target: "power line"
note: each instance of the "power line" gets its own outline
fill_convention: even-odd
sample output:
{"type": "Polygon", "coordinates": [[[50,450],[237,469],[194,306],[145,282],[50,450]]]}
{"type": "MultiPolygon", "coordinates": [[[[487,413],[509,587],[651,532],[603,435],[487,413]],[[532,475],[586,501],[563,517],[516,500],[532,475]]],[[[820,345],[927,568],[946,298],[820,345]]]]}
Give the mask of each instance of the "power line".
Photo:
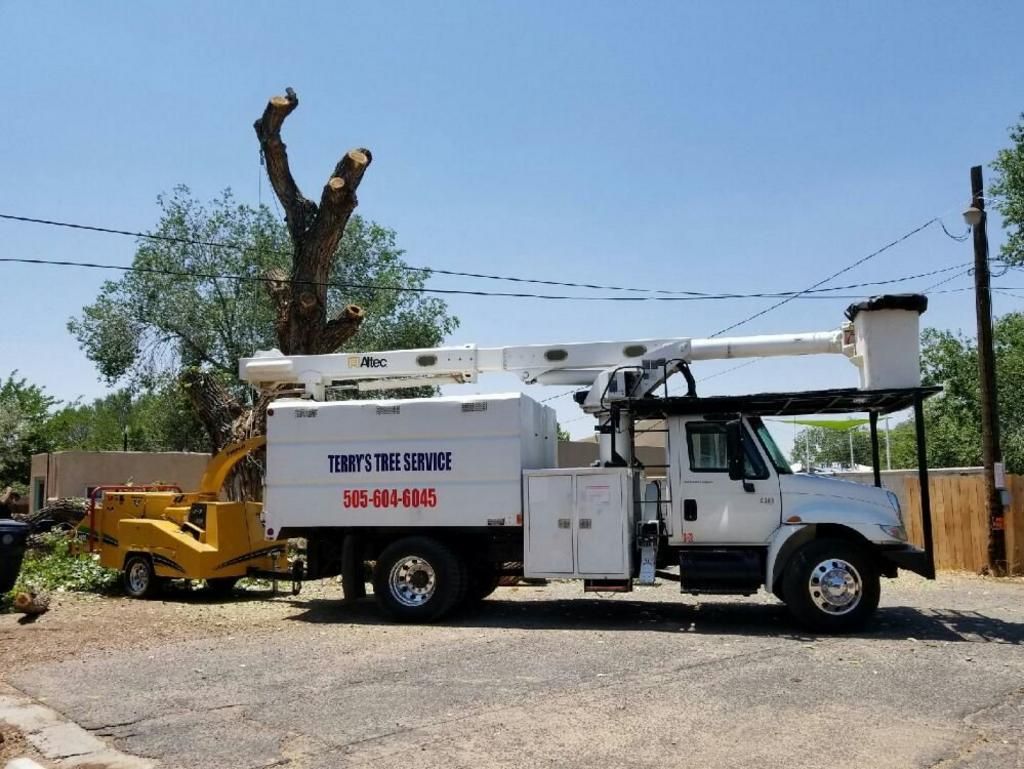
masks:
{"type": "MultiPolygon", "coordinates": [[[[861,298],[857,296],[846,297],[831,292],[901,282],[944,273],[964,266],[958,265],[902,277],[822,289],[822,285],[882,253],[921,231],[940,219],[936,217],[881,248],[809,287],[798,292],[774,292],[713,294],[702,292],[680,292],[652,289],[534,279],[409,266],[404,266],[406,270],[453,276],[592,289],[655,294],[660,296],[628,297],[588,297],[447,289],[436,289],[329,282],[308,284],[361,289],[461,295],[579,301],[680,301],[708,299],[781,298],[777,303],[713,334],[718,336],[767,313],[797,298],[861,298]]],[[[208,241],[16,215],[0,213],[0,219],[190,245],[243,250],[250,247],[244,244],[221,241],[208,241]]],[[[0,258],[0,262],[78,267],[159,274],[177,277],[236,280],[266,283],[270,279],[260,276],[231,275],[82,262],[16,258],[0,258]]],[[[755,359],[708,376],[704,381],[756,363],[762,359],[755,359]]],[[[545,403],[570,394],[571,390],[541,400],[545,403]]],[[[937,283],[941,285],[952,278],[937,283]]]]}
{"type": "Polygon", "coordinates": [[[764,309],[713,333],[710,337],[716,337],[745,324],[768,313],[817,288],[839,276],[861,265],[919,233],[937,221],[939,221],[939,217],[934,217],[880,248],[858,259],[847,266],[835,272],[804,290],[781,300],[764,309]]]}
{"type": "MultiPolygon", "coordinates": [[[[713,333],[710,337],[716,337],[745,324],[770,312],[788,303],[799,296],[814,290],[837,277],[874,258],[922,231],[938,220],[941,224],[941,217],[934,217],[896,239],[814,284],[804,291],[781,300],[764,309],[713,333]]],[[[719,372],[703,379],[702,381],[734,371],[759,362],[764,358],[756,358],[743,364],[719,372]]],[[[947,268],[944,272],[956,268],[947,268]]],[[[941,281],[939,285],[947,281],[941,281]]]]}
{"type": "Polygon", "coordinates": [[[754,358],[742,363],[701,378],[701,383],[709,380],[755,364],[761,362],[764,358],[754,358]]]}
{"type": "MultiPolygon", "coordinates": [[[[701,382],[718,377],[760,362],[765,358],[754,358],[746,362],[701,378],[701,382]]],[[[923,294],[928,294],[932,289],[970,273],[970,270],[966,270],[920,291],[923,294]]],[[[973,290],[973,286],[934,292],[939,294],[956,293],[973,290]]],[[[993,290],[1006,295],[1024,299],[1024,295],[1017,295],[1001,289],[995,288],[993,290]]]]}
{"type": "MultiPolygon", "coordinates": [[[[146,239],[185,245],[193,245],[242,251],[252,247],[246,244],[228,241],[210,241],[114,228],[10,214],[0,213],[0,219],[12,221],[146,239]]],[[[675,291],[590,283],[560,281],[513,276],[451,270],[441,268],[404,265],[400,269],[412,272],[501,281],[553,286],[667,295],[699,295],[700,292],[675,291]]],[[[291,252],[273,251],[272,253],[288,256],[291,252]]]]}
{"type": "MultiPolygon", "coordinates": [[[[584,296],[519,292],[494,292],[478,290],[417,287],[335,281],[299,281],[302,285],[351,289],[448,295],[463,295],[487,297],[522,298],[549,300],[593,302],[677,302],[750,299],[787,297],[787,301],[794,298],[811,299],[861,299],[861,294],[845,295],[805,290],[797,292],[774,292],[705,294],[680,296],[584,296]]],[[[74,267],[150,274],[184,278],[264,283],[293,283],[291,279],[286,278],[278,280],[264,276],[207,272],[68,260],[51,260],[21,257],[0,257],[0,263],[11,263],[65,267],[74,267]]],[[[914,279],[933,274],[937,271],[883,281],[869,282],[837,288],[848,289],[914,279]]]]}
{"type": "MultiPolygon", "coordinates": [[[[700,378],[702,382],[716,378],[761,362],[765,358],[754,358],[745,362],[700,378]]],[[[879,281],[874,284],[910,279],[914,277],[923,277],[931,275],[944,273],[964,267],[966,263],[936,270],[916,276],[890,281],[879,281]]],[[[959,271],[954,275],[923,290],[919,293],[927,293],[937,286],[947,283],[970,272],[970,269],[959,271]]],[[[559,393],[540,400],[539,403],[546,403],[570,395],[575,392],[577,388],[559,393]]]]}
{"type": "Polygon", "coordinates": [[[927,294],[928,293],[939,286],[943,285],[971,273],[973,267],[960,271],[953,275],[937,282],[924,289],[921,293],[927,294]]]}
{"type": "Polygon", "coordinates": [[[1010,297],[1020,299],[1024,299],[1024,295],[1014,293],[1011,291],[1003,290],[1005,289],[994,288],[993,291],[1000,294],[1010,297]]]}
{"type": "Polygon", "coordinates": [[[963,242],[972,236],[971,229],[968,225],[967,231],[965,233],[958,235],[951,233],[940,218],[939,223],[942,230],[945,235],[955,241],[959,242],[963,242]]]}
{"type": "MultiPolygon", "coordinates": [[[[727,293],[718,294],[696,291],[679,291],[630,287],[591,283],[570,282],[512,276],[449,270],[438,268],[403,265],[402,269],[413,272],[542,285],[651,294],[668,297],[749,298],[783,298],[793,296],[794,292],[761,292],[754,294],[727,293]]],[[[0,219],[49,226],[146,239],[183,245],[191,245],[244,251],[254,247],[246,244],[228,241],[212,241],[183,237],[148,233],[100,226],[0,213],[0,219]]],[[[886,280],[828,288],[820,291],[835,291],[895,283],[944,272],[956,266],[924,273],[886,280]]],[[[483,295],[512,296],[527,298],[556,298],[548,296],[497,292],[483,295]]],[[[797,294],[817,293],[814,286],[797,294]]],[[[290,255],[290,252],[273,251],[280,255],[290,255]]],[[[453,290],[447,293],[461,293],[453,290]]],[[[465,292],[471,295],[477,295],[472,292],[465,292]]]]}

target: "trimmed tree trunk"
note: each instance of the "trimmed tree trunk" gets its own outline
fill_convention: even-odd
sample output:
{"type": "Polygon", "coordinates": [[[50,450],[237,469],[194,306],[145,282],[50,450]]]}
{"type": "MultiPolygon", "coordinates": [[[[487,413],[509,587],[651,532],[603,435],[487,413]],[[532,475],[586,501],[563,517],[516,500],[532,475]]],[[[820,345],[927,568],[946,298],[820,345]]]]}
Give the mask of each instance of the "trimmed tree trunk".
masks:
{"type": "MultiPolygon", "coordinates": [[[[295,90],[288,88],[285,95],[272,97],[254,127],[265,161],[269,180],[282,206],[294,251],[290,275],[279,269],[268,272],[266,286],[276,312],[275,330],[280,350],[287,355],[334,353],[359,331],[365,312],[356,305],[347,305],[336,318],[327,317],[327,291],[336,251],[348,221],[358,203],[356,191],[373,157],[367,148],[351,149],[339,160],[324,187],[318,204],[304,197],[291,174],[286,147],[279,133],[285,120],[299,104],[295,90]]],[[[253,407],[245,408],[215,376],[195,369],[184,374],[181,380],[216,452],[229,443],[264,433],[269,396],[263,394],[253,407]]],[[[240,465],[228,482],[228,493],[234,498],[260,499],[262,488],[262,456],[254,456],[240,465]]]]}

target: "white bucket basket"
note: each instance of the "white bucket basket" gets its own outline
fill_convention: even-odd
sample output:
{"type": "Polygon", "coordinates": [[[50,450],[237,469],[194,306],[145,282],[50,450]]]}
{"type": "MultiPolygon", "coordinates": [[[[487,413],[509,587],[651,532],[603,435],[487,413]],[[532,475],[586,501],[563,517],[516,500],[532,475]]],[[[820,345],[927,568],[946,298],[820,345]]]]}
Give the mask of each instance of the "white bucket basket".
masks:
{"type": "Polygon", "coordinates": [[[916,387],[920,386],[920,315],[927,307],[927,299],[924,295],[905,294],[880,296],[849,306],[846,316],[853,322],[856,352],[853,359],[860,371],[861,389],[870,390],[916,387]]]}

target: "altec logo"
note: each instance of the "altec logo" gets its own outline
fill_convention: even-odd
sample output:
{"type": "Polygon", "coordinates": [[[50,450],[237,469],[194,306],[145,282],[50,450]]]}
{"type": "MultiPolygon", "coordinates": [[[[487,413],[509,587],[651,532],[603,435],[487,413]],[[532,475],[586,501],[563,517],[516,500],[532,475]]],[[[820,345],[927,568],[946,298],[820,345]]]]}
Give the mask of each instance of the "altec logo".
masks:
{"type": "Polygon", "coordinates": [[[383,358],[377,358],[370,356],[349,356],[347,362],[349,367],[372,368],[385,368],[389,365],[387,359],[383,358]]]}

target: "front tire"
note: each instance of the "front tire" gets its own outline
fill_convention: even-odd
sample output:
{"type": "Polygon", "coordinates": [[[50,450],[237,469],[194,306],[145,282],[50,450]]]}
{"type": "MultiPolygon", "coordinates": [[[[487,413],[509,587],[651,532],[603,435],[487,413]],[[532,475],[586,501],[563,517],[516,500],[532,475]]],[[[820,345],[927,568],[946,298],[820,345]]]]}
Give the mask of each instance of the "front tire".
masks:
{"type": "Polygon", "coordinates": [[[822,539],[809,542],[798,550],[784,573],[781,592],[788,609],[800,624],[812,630],[827,633],[841,633],[861,629],[877,608],[880,595],[880,575],[876,560],[868,550],[854,542],[838,539],[822,539]]]}
{"type": "Polygon", "coordinates": [[[161,588],[165,579],[158,577],[155,573],[151,559],[145,555],[136,554],[128,557],[125,564],[122,576],[124,589],[127,595],[134,598],[150,598],[157,594],[161,588]]]}
{"type": "Polygon", "coordinates": [[[412,623],[425,623],[439,619],[450,611],[465,594],[466,582],[465,566],[457,555],[443,543],[426,537],[408,537],[388,545],[378,558],[373,581],[375,597],[382,610],[394,620],[412,623]]]}

